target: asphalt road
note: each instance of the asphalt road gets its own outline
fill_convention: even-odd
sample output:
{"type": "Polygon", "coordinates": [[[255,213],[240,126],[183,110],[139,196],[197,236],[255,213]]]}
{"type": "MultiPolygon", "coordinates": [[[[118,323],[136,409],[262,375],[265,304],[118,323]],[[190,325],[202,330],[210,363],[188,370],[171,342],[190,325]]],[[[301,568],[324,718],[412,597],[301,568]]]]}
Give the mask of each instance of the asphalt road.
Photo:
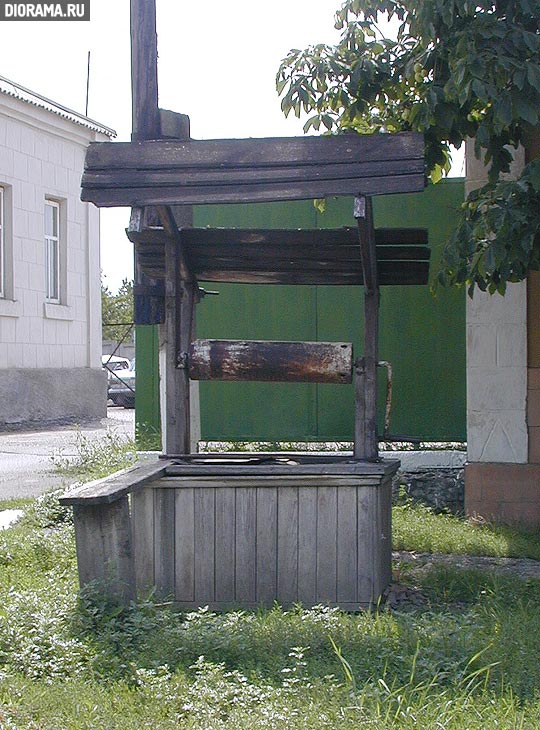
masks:
{"type": "Polygon", "coordinates": [[[108,416],[99,423],[88,427],[63,427],[52,430],[9,432],[0,432],[0,499],[8,499],[18,497],[35,497],[54,487],[70,486],[66,478],[54,473],[52,457],[59,454],[63,457],[69,458],[77,455],[77,434],[82,434],[89,439],[102,439],[109,430],[121,435],[125,434],[133,438],[134,432],[134,410],[114,407],[108,407],[108,416]]]}

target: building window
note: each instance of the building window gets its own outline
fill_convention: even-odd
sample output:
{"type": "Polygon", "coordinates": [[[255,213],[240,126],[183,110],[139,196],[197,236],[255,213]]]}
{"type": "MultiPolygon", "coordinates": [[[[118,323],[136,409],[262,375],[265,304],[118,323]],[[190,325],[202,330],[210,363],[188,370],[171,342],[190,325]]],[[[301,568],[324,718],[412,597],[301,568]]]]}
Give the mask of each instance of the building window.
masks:
{"type": "Polygon", "coordinates": [[[6,298],[6,284],[5,263],[6,259],[5,244],[5,226],[4,219],[5,221],[4,200],[4,188],[0,186],[0,298],[6,298]]]}
{"type": "Polygon", "coordinates": [[[45,200],[45,246],[46,276],[46,296],[48,302],[55,303],[60,303],[60,206],[58,202],[51,200],[45,200]]]}

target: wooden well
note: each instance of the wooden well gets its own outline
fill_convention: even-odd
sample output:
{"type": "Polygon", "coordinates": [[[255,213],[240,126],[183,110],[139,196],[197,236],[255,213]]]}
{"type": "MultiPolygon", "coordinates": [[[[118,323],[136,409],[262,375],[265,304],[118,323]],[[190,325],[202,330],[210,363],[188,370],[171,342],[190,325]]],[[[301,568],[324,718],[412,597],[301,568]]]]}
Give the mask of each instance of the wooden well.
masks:
{"type": "Polygon", "coordinates": [[[375,604],[391,578],[391,479],[399,463],[395,461],[368,465],[347,457],[309,457],[299,454],[257,457],[231,455],[160,461],[158,465],[137,468],[114,483],[109,479],[64,496],[63,503],[74,505],[79,567],[82,583],[99,577],[126,599],[155,588],[161,598],[172,600],[180,608],[190,609],[206,605],[214,609],[269,607],[276,601],[285,607],[297,603],[309,607],[320,603],[354,611],[375,604]]]}
{"type": "Polygon", "coordinates": [[[207,605],[218,608],[322,603],[352,610],[377,603],[391,576],[391,480],[399,462],[379,460],[377,422],[378,317],[380,286],[425,284],[428,276],[429,252],[425,230],[373,228],[371,195],[418,191],[424,188],[423,139],[419,134],[192,141],[187,117],[158,109],[155,5],[150,0],[132,0],[133,139],[131,143],[95,143],[88,149],[81,198],[101,206],[127,205],[133,208],[127,237],[134,243],[136,257],[135,310],[137,324],[160,324],[163,449],[162,459],[70,492],[60,500],[74,507],[80,585],[99,578],[108,592],[126,601],[151,588],[184,609],[207,605]],[[217,379],[355,383],[355,436],[352,456],[260,455],[199,455],[191,452],[191,412],[190,379],[217,379]],[[363,353],[355,356],[349,343],[300,343],[217,340],[196,340],[196,307],[202,295],[198,279],[222,282],[300,284],[363,285],[365,332],[363,353]],[[191,205],[239,203],[320,198],[333,195],[355,195],[355,226],[331,230],[192,229],[191,205]]]}

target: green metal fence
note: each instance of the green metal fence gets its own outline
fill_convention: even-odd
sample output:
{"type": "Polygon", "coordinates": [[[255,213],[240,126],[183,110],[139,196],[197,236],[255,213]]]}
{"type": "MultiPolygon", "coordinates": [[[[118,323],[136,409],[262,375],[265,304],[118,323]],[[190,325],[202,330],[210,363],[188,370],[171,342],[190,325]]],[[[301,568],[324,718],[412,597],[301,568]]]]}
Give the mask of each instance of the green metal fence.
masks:
{"type": "MultiPolygon", "coordinates": [[[[442,290],[433,298],[428,286],[382,287],[381,293],[380,359],[391,361],[394,374],[391,434],[429,440],[465,440],[465,305],[463,292],[442,290]]],[[[219,297],[206,297],[198,308],[198,336],[208,338],[353,341],[356,356],[361,355],[363,323],[362,288],[356,287],[208,284],[208,288],[220,291],[219,297]]],[[[200,388],[202,437],[206,439],[241,440],[353,440],[353,386],[331,385],[256,383],[200,383],[200,388]]],[[[325,214],[318,213],[310,201],[254,205],[202,206],[194,209],[194,226],[285,228],[341,227],[354,224],[352,199],[328,199],[325,214]]],[[[432,258],[431,272],[436,271],[439,255],[463,196],[463,179],[444,181],[420,194],[383,196],[374,199],[375,227],[428,227],[432,258]]],[[[150,348],[148,332],[143,335],[146,344],[142,345],[137,332],[137,421],[155,427],[157,389],[154,376],[147,381],[147,364],[141,371],[139,351],[150,348]]],[[[384,407],[384,372],[381,372],[381,427],[384,407]]]]}

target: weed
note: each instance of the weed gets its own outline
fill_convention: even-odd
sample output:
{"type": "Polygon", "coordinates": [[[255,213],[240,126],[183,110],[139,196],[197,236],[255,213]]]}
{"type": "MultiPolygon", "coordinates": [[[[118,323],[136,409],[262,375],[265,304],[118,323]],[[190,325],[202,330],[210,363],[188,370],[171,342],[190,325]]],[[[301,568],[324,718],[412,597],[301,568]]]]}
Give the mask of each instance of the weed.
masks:
{"type": "Polygon", "coordinates": [[[52,464],[55,472],[69,478],[89,481],[107,476],[117,470],[133,465],[137,458],[135,442],[127,437],[119,435],[110,429],[101,439],[92,439],[80,431],[76,431],[75,457],[67,456],[61,451],[54,453],[51,457],[52,464]]]}
{"type": "MultiPolygon", "coordinates": [[[[453,730],[483,730],[488,727],[530,730],[540,727],[540,583],[451,568],[435,569],[424,575],[419,588],[430,597],[426,607],[404,613],[378,611],[350,614],[328,607],[235,611],[217,614],[205,608],[183,614],[157,605],[152,596],[126,607],[109,600],[99,584],[87,586],[78,596],[73,527],[52,492],[34,503],[20,522],[0,535],[0,727],[9,730],[105,730],[218,730],[374,728],[409,730],[419,727],[453,730]]],[[[397,538],[406,549],[463,552],[473,546],[477,552],[535,552],[537,543],[525,533],[469,523],[408,505],[394,509],[397,538]]]]}

